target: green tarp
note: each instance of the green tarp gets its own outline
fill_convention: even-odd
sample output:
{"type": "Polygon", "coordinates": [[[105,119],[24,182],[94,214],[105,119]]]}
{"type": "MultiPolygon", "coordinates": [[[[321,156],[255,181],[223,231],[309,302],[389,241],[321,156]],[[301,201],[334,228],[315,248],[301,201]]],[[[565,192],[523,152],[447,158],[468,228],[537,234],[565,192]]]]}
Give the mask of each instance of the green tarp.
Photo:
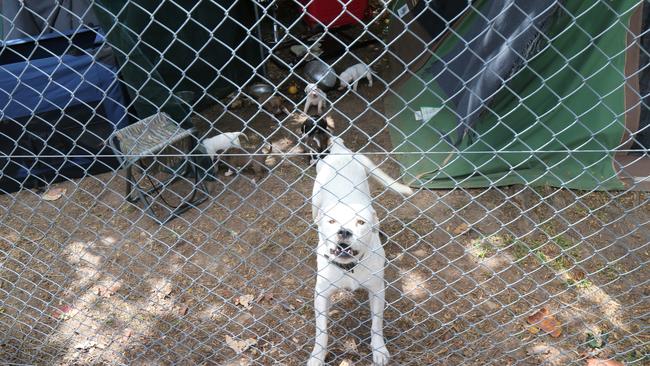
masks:
{"type": "MultiPolygon", "coordinates": [[[[477,1],[440,43],[431,57],[414,71],[416,75],[394,80],[393,92],[384,99],[395,154],[413,184],[430,188],[483,187],[515,184],[544,185],[586,190],[599,189],[619,189],[623,187],[613,168],[613,152],[619,145],[624,129],[625,106],[624,97],[626,36],[629,19],[639,0],[588,1],[567,1],[553,17],[544,33],[547,37],[539,52],[532,56],[522,68],[518,70],[492,98],[474,126],[474,137],[466,136],[456,148],[440,135],[452,135],[459,123],[452,100],[425,70],[453,49],[458,42],[464,42],[463,35],[480,16],[479,12],[487,1],[477,1]]],[[[403,13],[404,0],[394,3],[394,13],[403,13]]]]}
{"type": "Polygon", "coordinates": [[[247,82],[255,73],[261,59],[259,43],[254,37],[249,36],[249,30],[255,30],[254,2],[216,0],[178,0],[174,1],[136,0],[96,0],[94,4],[95,13],[120,65],[120,76],[131,96],[135,110],[141,119],[163,110],[178,122],[184,121],[189,115],[189,107],[185,102],[188,94],[203,98],[208,97],[208,102],[224,96],[247,82]],[[178,97],[180,92],[192,92],[178,97]]]}

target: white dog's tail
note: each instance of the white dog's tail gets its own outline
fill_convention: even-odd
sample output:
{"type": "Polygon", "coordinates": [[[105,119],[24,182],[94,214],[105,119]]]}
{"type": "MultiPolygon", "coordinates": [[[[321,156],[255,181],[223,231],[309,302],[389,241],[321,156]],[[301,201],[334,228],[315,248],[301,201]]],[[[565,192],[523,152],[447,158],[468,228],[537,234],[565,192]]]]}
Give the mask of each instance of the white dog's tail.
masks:
{"type": "Polygon", "coordinates": [[[367,157],[363,155],[359,154],[354,157],[363,165],[364,165],[369,175],[373,176],[379,183],[397,193],[405,195],[409,195],[413,194],[413,190],[409,187],[397,181],[391,177],[378,167],[367,157]]]}

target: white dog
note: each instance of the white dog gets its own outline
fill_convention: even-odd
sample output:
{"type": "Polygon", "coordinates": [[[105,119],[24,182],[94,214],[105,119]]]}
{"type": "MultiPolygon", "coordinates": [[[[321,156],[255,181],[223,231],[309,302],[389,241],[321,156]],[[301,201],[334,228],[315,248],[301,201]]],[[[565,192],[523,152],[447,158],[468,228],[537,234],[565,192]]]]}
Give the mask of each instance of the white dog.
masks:
{"type": "Polygon", "coordinates": [[[319,243],[317,249],[317,260],[318,272],[315,289],[315,298],[314,302],[316,325],[315,345],[307,366],[323,366],[327,351],[328,337],[327,327],[330,297],[337,289],[346,288],[354,290],[360,287],[365,288],[369,294],[372,321],[371,330],[371,343],[374,365],[384,366],[390,358],[383,336],[384,288],[384,275],[385,255],[378,233],[378,220],[372,204],[368,182],[368,175],[372,176],[383,185],[399,193],[406,195],[412,194],[412,189],[397,182],[381,170],[365,156],[351,152],[340,138],[331,138],[330,143],[330,153],[317,163],[317,174],[313,190],[312,211],[313,218],[318,227],[319,243]]]}
{"type": "Polygon", "coordinates": [[[247,139],[248,139],[246,135],[242,132],[227,132],[202,140],[202,144],[205,149],[207,154],[214,160],[214,157],[218,152],[227,150],[231,148],[242,148],[241,143],[239,137],[242,136],[247,139]]]}
{"type": "Polygon", "coordinates": [[[360,63],[349,67],[339,75],[339,79],[341,80],[341,84],[338,90],[342,90],[346,88],[351,84],[354,91],[357,92],[357,86],[358,82],[361,78],[366,77],[368,81],[370,87],[372,87],[372,73],[369,67],[362,63],[360,63]]]}
{"type": "Polygon", "coordinates": [[[311,105],[316,105],[317,107],[318,114],[322,114],[322,111],[325,106],[327,97],[325,92],[319,88],[318,88],[317,84],[308,83],[304,90],[306,94],[306,100],[304,110],[305,115],[311,105]]]}

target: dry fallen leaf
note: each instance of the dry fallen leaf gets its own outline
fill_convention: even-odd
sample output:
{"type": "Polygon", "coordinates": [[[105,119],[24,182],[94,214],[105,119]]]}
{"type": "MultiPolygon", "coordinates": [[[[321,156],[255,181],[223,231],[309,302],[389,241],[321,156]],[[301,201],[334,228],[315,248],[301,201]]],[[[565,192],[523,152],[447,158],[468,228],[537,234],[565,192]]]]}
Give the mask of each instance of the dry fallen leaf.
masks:
{"type": "Polygon", "coordinates": [[[239,297],[235,299],[235,303],[236,305],[240,305],[246,309],[251,309],[252,305],[251,306],[252,301],[253,303],[254,295],[248,294],[239,297]]]}
{"type": "Polygon", "coordinates": [[[58,187],[56,188],[52,188],[50,189],[42,195],[42,199],[48,201],[53,201],[58,199],[66,193],[66,188],[58,187]]]}
{"type": "Polygon", "coordinates": [[[587,362],[586,366],[624,366],[624,364],[618,361],[614,360],[591,359],[588,359],[587,362]]]}
{"type": "Polygon", "coordinates": [[[352,364],[351,360],[345,359],[338,365],[341,366],[351,366],[352,364]]]}
{"type": "Polygon", "coordinates": [[[69,305],[63,305],[53,312],[54,319],[55,318],[65,320],[71,317],[69,313],[72,311],[72,307],[69,305]]]}
{"type": "Polygon", "coordinates": [[[574,281],[578,282],[583,280],[587,277],[586,276],[585,272],[579,269],[574,269],[574,270],[570,272],[570,275],[574,281]]]}
{"type": "Polygon", "coordinates": [[[97,344],[95,341],[89,340],[85,340],[75,345],[74,348],[80,350],[87,350],[89,349],[97,346],[97,344]]]}
{"type": "Polygon", "coordinates": [[[186,315],[188,312],[189,308],[187,305],[183,304],[182,304],[177,307],[177,313],[182,316],[186,315]]]}
{"type": "Polygon", "coordinates": [[[94,291],[96,295],[104,297],[108,297],[112,296],[119,287],[114,285],[108,288],[104,286],[100,285],[99,285],[95,287],[94,291]]]}
{"type": "Polygon", "coordinates": [[[536,326],[530,326],[529,328],[528,326],[528,331],[533,334],[535,334],[539,333],[540,329],[536,326]]]}
{"type": "Polygon", "coordinates": [[[126,328],[123,333],[121,340],[122,344],[123,343],[127,342],[132,335],[133,334],[133,330],[129,328],[126,328]]]}
{"type": "Polygon", "coordinates": [[[537,312],[527,318],[528,324],[534,325],[538,327],[542,330],[548,333],[553,337],[558,338],[561,334],[561,328],[560,324],[554,316],[555,315],[550,314],[549,309],[543,308],[537,312]]]}
{"type": "Polygon", "coordinates": [[[269,303],[273,301],[274,300],[274,296],[273,293],[267,293],[263,295],[262,301],[270,302],[269,303]]]}
{"type": "Polygon", "coordinates": [[[251,360],[245,357],[243,357],[237,360],[234,360],[224,365],[225,366],[247,366],[251,365],[251,360]]]}
{"type": "Polygon", "coordinates": [[[107,289],[113,294],[118,291],[121,287],[121,283],[117,282],[114,283],[107,289]]]}
{"type": "Polygon", "coordinates": [[[258,343],[256,340],[252,338],[248,338],[244,340],[238,340],[226,335],[225,340],[227,345],[238,354],[245,351],[252,346],[258,343]]]}
{"type": "Polygon", "coordinates": [[[462,223],[455,228],[454,228],[453,232],[455,235],[459,235],[464,233],[468,230],[468,226],[466,223],[462,223]]]}
{"type": "Polygon", "coordinates": [[[162,300],[170,296],[171,293],[173,289],[173,287],[171,283],[166,283],[160,288],[153,291],[155,291],[158,298],[162,300]]]}
{"type": "Polygon", "coordinates": [[[345,352],[353,353],[356,354],[358,353],[358,349],[356,341],[352,338],[348,338],[344,341],[343,345],[345,352]]]}

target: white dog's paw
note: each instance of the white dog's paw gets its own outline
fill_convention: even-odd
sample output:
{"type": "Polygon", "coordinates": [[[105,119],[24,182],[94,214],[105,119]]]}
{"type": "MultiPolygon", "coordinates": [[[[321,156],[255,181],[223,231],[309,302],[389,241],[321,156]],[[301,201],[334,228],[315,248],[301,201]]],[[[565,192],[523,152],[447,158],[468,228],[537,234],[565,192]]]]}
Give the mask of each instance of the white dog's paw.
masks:
{"type": "Polygon", "coordinates": [[[373,366],[383,366],[387,365],[390,358],[390,355],[385,345],[380,346],[382,347],[373,347],[373,366]]]}
{"type": "Polygon", "coordinates": [[[323,366],[324,364],[324,362],[314,357],[310,357],[309,362],[308,360],[307,366],[323,366]]]}

